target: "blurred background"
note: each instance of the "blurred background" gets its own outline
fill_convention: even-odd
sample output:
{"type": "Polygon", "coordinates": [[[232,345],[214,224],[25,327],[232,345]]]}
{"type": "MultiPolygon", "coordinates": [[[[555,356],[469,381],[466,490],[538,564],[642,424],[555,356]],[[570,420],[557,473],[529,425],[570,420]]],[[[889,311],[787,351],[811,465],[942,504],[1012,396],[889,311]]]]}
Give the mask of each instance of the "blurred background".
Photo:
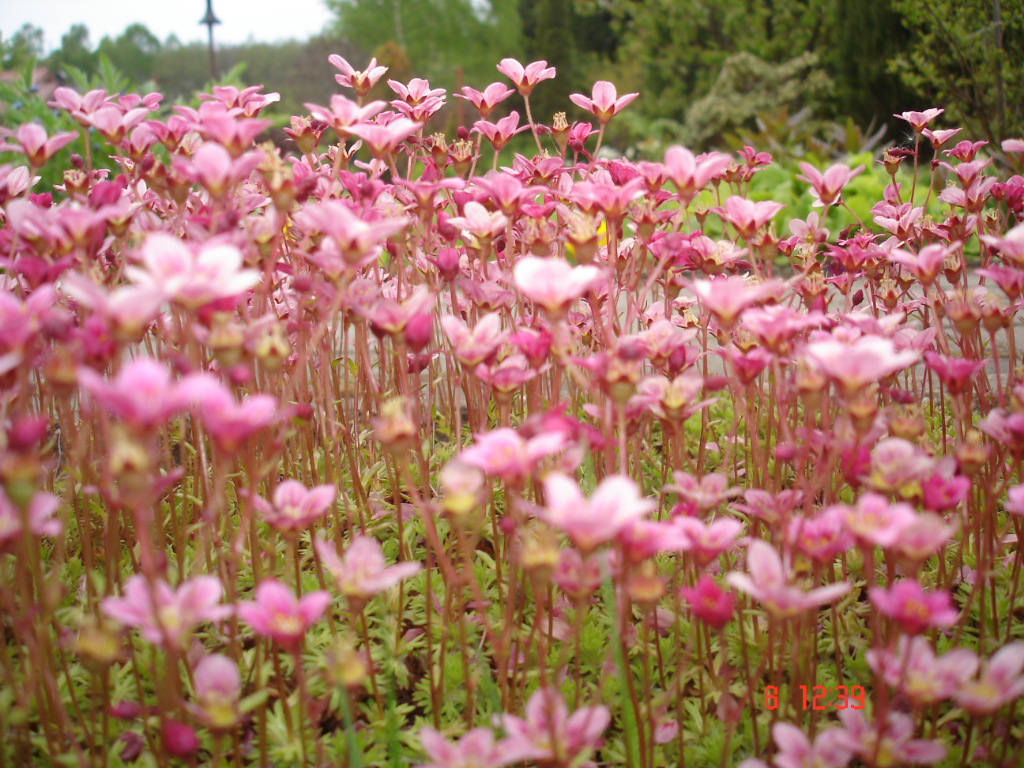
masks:
{"type": "MultiPolygon", "coordinates": [[[[427,0],[288,0],[273,6],[236,0],[184,0],[173,3],[42,1],[8,4],[0,12],[0,62],[4,71],[1,122],[8,123],[22,83],[42,96],[58,84],[143,92],[158,90],[170,101],[191,102],[212,83],[206,21],[213,19],[216,81],[239,85],[259,84],[282,95],[269,116],[282,126],[289,115],[306,113],[303,102],[325,103],[340,90],[326,56],[337,52],[361,70],[372,56],[391,69],[386,77],[404,82],[418,76],[454,92],[464,84],[480,89],[502,77],[494,65],[506,55],[526,62],[543,58],[558,69],[557,79],[540,84],[531,100],[536,120],[549,123],[554,111],[567,111],[570,121],[587,117],[566,98],[571,92],[589,93],[594,80],[611,80],[623,92],[639,91],[642,97],[611,123],[605,143],[619,151],[655,158],[670,143],[684,143],[692,149],[735,149],[747,144],[783,155],[839,155],[866,151],[903,142],[907,124],[892,117],[895,111],[945,106],[944,126],[964,125],[972,137],[993,142],[1024,134],[1024,3],[1019,0],[427,0]]],[[[476,119],[475,111],[459,99],[449,99],[446,108],[433,118],[428,130],[449,132],[476,119]]],[[[373,98],[394,97],[382,80],[373,98]]],[[[522,109],[519,98],[512,98],[502,107],[522,109]]]]}

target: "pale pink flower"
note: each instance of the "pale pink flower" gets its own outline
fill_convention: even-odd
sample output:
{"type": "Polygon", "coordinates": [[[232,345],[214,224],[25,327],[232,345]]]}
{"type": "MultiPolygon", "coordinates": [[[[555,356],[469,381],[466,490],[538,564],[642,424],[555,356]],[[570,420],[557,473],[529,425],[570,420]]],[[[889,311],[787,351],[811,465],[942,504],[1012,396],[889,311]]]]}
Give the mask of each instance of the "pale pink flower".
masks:
{"type": "Polygon", "coordinates": [[[186,649],[192,631],[197,625],[209,621],[218,623],[232,614],[231,606],[218,605],[224,589],[216,576],[198,576],[184,582],[174,591],[164,580],[156,579],[151,588],[145,576],[137,575],[130,578],[123,587],[123,597],[107,597],[102,600],[101,607],[106,615],[125,626],[137,627],[145,640],[154,644],[178,650],[186,649]]]}
{"type": "Polygon", "coordinates": [[[278,419],[278,403],[275,397],[265,394],[252,395],[241,403],[237,403],[232,393],[218,380],[208,373],[196,373],[185,377],[179,385],[179,394],[183,401],[195,405],[202,424],[212,439],[224,450],[233,453],[248,439],[278,419]]]}
{"type": "Polygon", "coordinates": [[[942,271],[947,256],[956,251],[960,246],[960,242],[955,242],[948,245],[938,244],[931,244],[924,247],[916,254],[897,248],[887,254],[889,261],[906,267],[909,272],[925,286],[930,286],[942,271]]]}
{"type": "Polygon", "coordinates": [[[530,63],[524,68],[520,62],[511,58],[504,58],[497,66],[498,71],[508,77],[518,89],[519,93],[525,97],[529,96],[536,85],[543,80],[555,78],[556,68],[547,66],[547,62],[543,60],[530,63]]]}
{"type": "Polygon", "coordinates": [[[816,562],[823,563],[831,563],[839,553],[848,550],[856,542],[846,527],[846,517],[842,509],[837,507],[831,507],[813,517],[796,517],[790,520],[786,538],[795,549],[816,562]]]}
{"type": "Polygon", "coordinates": [[[444,88],[431,89],[428,81],[421,78],[412,78],[407,85],[395,80],[389,79],[387,84],[399,97],[405,103],[411,106],[415,106],[430,98],[444,97],[446,93],[444,88]]]}
{"type": "Polygon", "coordinates": [[[455,357],[462,364],[472,368],[486,361],[496,352],[504,337],[501,327],[501,316],[497,313],[488,313],[479,319],[472,328],[455,316],[443,315],[440,320],[441,327],[451,343],[455,357]]]}
{"type": "Polygon", "coordinates": [[[420,572],[421,564],[414,562],[401,562],[391,566],[386,566],[383,552],[377,540],[369,536],[357,535],[349,544],[340,559],[334,545],[326,541],[317,540],[314,545],[324,567],[334,578],[339,591],[351,602],[360,604],[396,585],[401,581],[420,572]]]}
{"type": "Polygon", "coordinates": [[[738,275],[716,277],[710,280],[695,279],[691,287],[705,309],[711,313],[720,327],[727,330],[734,326],[741,313],[750,307],[778,295],[782,286],[777,281],[755,282],[738,275]]]}
{"type": "MultiPolygon", "coordinates": [[[[33,495],[28,505],[27,514],[30,533],[35,536],[55,537],[62,533],[63,527],[60,519],[54,516],[60,505],[60,499],[55,495],[47,492],[37,491],[33,495]]],[[[23,532],[21,512],[9,498],[4,490],[0,487],[0,554],[4,551],[10,544],[20,538],[23,532]]]]}
{"type": "Polygon", "coordinates": [[[742,489],[729,486],[727,477],[720,473],[712,473],[705,475],[698,479],[683,471],[674,471],[673,476],[673,483],[665,486],[666,491],[678,494],[679,498],[693,504],[697,511],[703,515],[713,510],[728,499],[734,498],[742,494],[742,489]]]}
{"type": "Polygon", "coordinates": [[[701,568],[734,545],[743,528],[743,523],[732,518],[722,517],[707,523],[697,518],[684,515],[672,518],[671,527],[689,542],[688,548],[701,568]]]}
{"type": "Polygon", "coordinates": [[[527,440],[510,428],[502,428],[477,435],[474,444],[464,449],[458,458],[464,463],[479,469],[488,475],[499,478],[507,482],[520,482],[533,473],[540,461],[556,453],[565,447],[565,437],[560,433],[544,433],[527,440]]]}
{"type": "Polygon", "coordinates": [[[865,167],[863,164],[852,170],[846,164],[833,164],[823,172],[808,163],[800,163],[799,168],[804,175],[796,178],[812,185],[811,193],[818,200],[813,204],[817,207],[834,205],[840,201],[842,189],[855,177],[864,171],[865,167]]]}
{"type": "Polygon", "coordinates": [[[298,600],[291,589],[272,579],[265,579],[256,588],[253,601],[239,602],[237,609],[239,619],[248,624],[259,635],[270,638],[287,648],[297,648],[308,629],[322,617],[331,601],[330,595],[325,591],[320,590],[309,593],[298,600]]]}
{"type": "Polygon", "coordinates": [[[913,764],[934,765],[940,763],[946,756],[946,745],[936,741],[913,739],[913,721],[907,714],[890,710],[883,725],[868,722],[860,709],[847,708],[839,711],[839,717],[842,722],[841,738],[837,739],[837,745],[868,761],[882,755],[887,757],[889,765],[913,764]]]}
{"type": "Polygon", "coordinates": [[[1001,146],[1004,153],[1024,154],[1024,139],[1016,138],[1004,139],[1001,146]]]}
{"type": "Polygon", "coordinates": [[[386,106],[385,102],[376,100],[362,106],[340,94],[331,95],[329,108],[310,103],[303,104],[310,112],[310,116],[327,124],[334,129],[340,138],[348,138],[351,134],[350,129],[354,126],[366,123],[386,106]]]}
{"type": "Polygon", "coordinates": [[[165,426],[170,416],[183,407],[184,403],[166,365],[148,358],[140,358],[126,363],[113,380],[105,379],[94,371],[84,367],[79,369],[78,376],[79,385],[97,404],[131,428],[144,432],[165,426]]]}
{"type": "Polygon", "coordinates": [[[880,612],[894,621],[899,627],[900,631],[914,636],[931,627],[948,627],[956,623],[959,615],[948,592],[926,593],[916,579],[905,579],[886,589],[879,587],[870,587],[869,594],[872,603],[880,612]]]}
{"type": "Polygon", "coordinates": [[[871,669],[882,676],[886,683],[899,691],[917,706],[928,706],[950,699],[975,674],[979,666],[979,660],[974,652],[965,648],[956,648],[937,657],[926,637],[901,635],[895,652],[878,649],[869,650],[865,656],[871,669]]]}
{"type": "Polygon", "coordinates": [[[528,256],[518,260],[513,269],[515,285],[521,294],[541,307],[549,314],[557,317],[563,315],[568,308],[591,288],[600,276],[600,269],[591,265],[573,267],[569,263],[559,259],[528,256]]]}
{"type": "Polygon", "coordinates": [[[205,243],[195,246],[160,232],[149,236],[143,244],[141,256],[145,267],[127,266],[124,274],[134,283],[161,291],[163,295],[190,309],[196,309],[215,301],[243,294],[260,282],[260,273],[253,269],[242,269],[243,257],[238,248],[229,244],[205,243]]]}
{"type": "Polygon", "coordinates": [[[249,152],[235,158],[221,144],[208,140],[194,151],[191,158],[175,155],[172,164],[172,170],[187,179],[202,186],[214,199],[221,200],[225,198],[229,191],[246,179],[259,164],[262,156],[256,152],[249,152]]]}
{"type": "Polygon", "coordinates": [[[508,221],[507,217],[499,211],[490,212],[481,204],[475,201],[470,201],[465,204],[463,211],[463,216],[450,218],[448,224],[470,234],[478,241],[489,241],[505,231],[508,221]]]}
{"type": "Polygon", "coordinates": [[[997,251],[1006,259],[1016,266],[1024,266],[1024,222],[1009,230],[1003,237],[991,235],[981,235],[980,239],[997,251]]]}
{"type": "Polygon", "coordinates": [[[638,97],[639,93],[630,93],[618,98],[615,85],[607,81],[597,81],[592,87],[592,99],[580,94],[570,94],[569,99],[579,107],[589,112],[596,117],[600,125],[605,125],[626,106],[638,97]]]}
{"type": "Polygon", "coordinates": [[[726,169],[732,161],[731,157],[723,153],[713,152],[696,158],[691,151],[681,146],[672,146],[666,152],[664,164],[667,177],[676,187],[682,203],[686,205],[715,177],[726,169]]]}
{"type": "Polygon", "coordinates": [[[294,534],[308,528],[312,523],[326,515],[333,504],[337,494],[337,488],[333,484],[317,486],[308,490],[300,481],[289,479],[278,484],[274,491],[272,504],[259,496],[253,498],[253,504],[270,526],[284,533],[294,534]]]}
{"type": "Polygon", "coordinates": [[[347,266],[357,268],[377,258],[382,250],[382,245],[388,238],[408,227],[412,220],[405,216],[380,216],[375,210],[357,215],[346,203],[340,200],[326,200],[316,203],[309,203],[294,213],[295,222],[308,233],[319,232],[332,240],[337,250],[338,254],[347,266]]]}
{"type": "Polygon", "coordinates": [[[776,618],[789,618],[832,602],[849,592],[851,585],[845,581],[807,591],[791,583],[781,558],[771,545],[761,540],[755,540],[750,543],[747,554],[747,573],[731,572],[726,575],[727,583],[757,600],[776,618]]]}
{"type": "Polygon", "coordinates": [[[196,697],[195,703],[189,706],[189,710],[193,713],[202,725],[215,731],[225,731],[234,727],[240,722],[242,716],[239,706],[242,690],[241,677],[236,663],[228,657],[217,654],[211,654],[204,657],[197,665],[193,674],[196,697]]]}
{"type": "Polygon", "coordinates": [[[968,681],[953,694],[958,704],[974,716],[983,716],[993,714],[999,709],[1024,695],[1024,642],[1013,642],[1003,647],[984,663],[979,678],[975,681],[968,681]]]}
{"type": "Polygon", "coordinates": [[[893,342],[889,339],[868,334],[848,343],[833,339],[818,341],[808,344],[804,349],[803,356],[810,366],[820,371],[836,383],[843,394],[852,395],[896,372],[915,364],[920,360],[920,354],[911,350],[897,351],[893,342]]]}
{"type": "Polygon", "coordinates": [[[548,524],[566,534],[581,552],[588,553],[600,545],[609,542],[630,525],[646,516],[656,505],[653,500],[642,497],[634,481],[627,476],[613,475],[605,478],[594,491],[589,500],[584,497],[574,479],[557,472],[552,472],[544,478],[545,505],[538,509],[537,515],[548,524]]]}
{"type": "Polygon", "coordinates": [[[365,96],[370,90],[389,69],[383,66],[378,66],[376,58],[372,58],[365,70],[358,71],[345,59],[339,55],[333,54],[327,58],[330,64],[340,70],[340,74],[335,75],[336,80],[341,86],[353,88],[358,97],[365,96]]]}
{"type": "Polygon", "coordinates": [[[841,504],[829,509],[839,509],[845,516],[847,528],[862,545],[886,547],[894,545],[903,530],[913,524],[915,517],[914,509],[905,503],[893,503],[880,494],[870,493],[861,497],[853,508],[841,504]]]}
{"type": "Polygon", "coordinates": [[[430,727],[424,727],[419,734],[420,741],[431,762],[419,765],[418,768],[500,768],[515,762],[515,755],[511,755],[494,742],[494,737],[491,731],[485,728],[475,728],[466,733],[454,743],[446,739],[442,734],[430,727]]]}
{"type": "Polygon", "coordinates": [[[422,123],[412,121],[404,117],[399,117],[383,125],[379,123],[362,123],[349,127],[349,133],[363,140],[366,146],[376,159],[385,160],[397,151],[400,145],[422,128],[422,123]]]}
{"type": "Polygon", "coordinates": [[[602,735],[610,723],[610,712],[606,706],[582,707],[569,716],[561,692],[547,686],[534,692],[526,704],[524,719],[508,714],[500,716],[507,736],[498,744],[509,763],[525,761],[556,765],[568,765],[598,746],[602,735]]]}
{"type": "Polygon", "coordinates": [[[774,758],[774,768],[846,768],[853,755],[843,744],[842,731],[837,728],[830,728],[818,733],[812,744],[804,733],[794,725],[779,721],[772,728],[772,735],[778,750],[774,758]]]}

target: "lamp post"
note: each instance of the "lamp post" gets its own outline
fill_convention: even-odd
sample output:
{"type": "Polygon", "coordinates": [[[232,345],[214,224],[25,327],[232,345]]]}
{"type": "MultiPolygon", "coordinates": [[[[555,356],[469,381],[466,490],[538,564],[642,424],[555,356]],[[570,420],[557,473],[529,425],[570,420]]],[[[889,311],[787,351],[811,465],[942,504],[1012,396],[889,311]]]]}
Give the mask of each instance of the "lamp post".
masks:
{"type": "Polygon", "coordinates": [[[199,23],[208,27],[209,54],[211,81],[216,81],[216,73],[215,56],[213,38],[213,26],[222,22],[214,15],[212,7],[212,0],[207,0],[206,5],[206,13],[199,23]]]}

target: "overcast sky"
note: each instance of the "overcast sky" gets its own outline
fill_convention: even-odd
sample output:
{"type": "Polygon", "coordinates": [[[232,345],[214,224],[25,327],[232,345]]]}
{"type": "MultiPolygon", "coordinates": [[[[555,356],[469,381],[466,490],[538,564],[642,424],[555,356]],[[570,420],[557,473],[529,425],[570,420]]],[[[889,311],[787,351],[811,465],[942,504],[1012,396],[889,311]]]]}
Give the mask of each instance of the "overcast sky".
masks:
{"type": "MultiPolygon", "coordinates": [[[[0,0],[0,32],[6,40],[26,22],[44,30],[46,51],[60,47],[60,38],[73,24],[82,23],[88,27],[93,47],[105,36],[117,37],[131,23],[142,23],[162,42],[173,33],[182,43],[206,39],[206,28],[198,23],[205,13],[207,0],[0,0]]],[[[213,0],[213,11],[222,23],[214,28],[215,43],[242,43],[251,39],[258,42],[274,42],[290,39],[305,39],[320,31],[333,20],[322,0],[213,0]]]]}

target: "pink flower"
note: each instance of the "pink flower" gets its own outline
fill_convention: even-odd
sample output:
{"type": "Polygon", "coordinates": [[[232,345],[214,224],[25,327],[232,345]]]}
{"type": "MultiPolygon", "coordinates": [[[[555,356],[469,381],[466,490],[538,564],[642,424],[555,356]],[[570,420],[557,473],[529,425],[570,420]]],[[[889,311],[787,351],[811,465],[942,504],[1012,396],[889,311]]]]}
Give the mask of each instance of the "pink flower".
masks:
{"type": "Polygon", "coordinates": [[[80,368],[78,375],[79,384],[97,404],[130,427],[142,432],[165,426],[169,417],[184,405],[166,365],[148,358],[139,358],[125,364],[113,381],[108,381],[89,368],[80,368]]]}
{"type": "Polygon", "coordinates": [[[451,315],[442,316],[440,322],[442,329],[452,344],[456,359],[464,365],[472,368],[489,359],[497,350],[502,341],[504,335],[501,329],[501,319],[499,313],[488,313],[479,319],[475,326],[471,329],[459,319],[451,315]]]}
{"type": "Polygon", "coordinates": [[[626,106],[638,97],[639,93],[631,93],[617,98],[616,86],[612,83],[607,81],[597,81],[592,87],[592,98],[588,98],[581,94],[570,94],[570,100],[579,107],[589,112],[596,117],[600,125],[605,125],[626,106]]]}
{"type": "Polygon", "coordinates": [[[730,487],[726,476],[720,473],[714,473],[708,474],[698,479],[683,471],[674,471],[673,476],[673,483],[665,486],[665,491],[677,493],[680,499],[692,503],[702,516],[715,509],[728,499],[741,495],[742,489],[735,487],[730,487]]]}
{"type": "Polygon", "coordinates": [[[849,343],[833,339],[814,342],[805,346],[803,356],[810,365],[826,375],[838,385],[841,393],[852,395],[896,372],[915,364],[920,358],[920,354],[911,350],[897,352],[892,340],[867,334],[849,343]]]}
{"type": "Polygon", "coordinates": [[[293,534],[300,532],[325,515],[333,504],[338,491],[334,485],[321,485],[308,490],[301,482],[290,479],[282,482],[275,488],[272,505],[260,497],[254,498],[254,504],[271,526],[284,533],[293,534]]]}
{"type": "Polygon", "coordinates": [[[216,731],[225,731],[237,725],[241,718],[239,707],[239,700],[241,696],[241,679],[237,664],[230,658],[217,654],[210,654],[201,659],[194,672],[194,680],[196,700],[190,709],[204,726],[216,731]]]}
{"type": "Polygon", "coordinates": [[[892,503],[885,497],[879,494],[869,493],[860,498],[854,508],[838,505],[829,508],[843,513],[848,531],[855,536],[862,545],[877,546],[887,548],[895,544],[903,530],[914,522],[915,516],[913,509],[906,503],[892,503]]]}
{"type": "MultiPolygon", "coordinates": [[[[27,513],[30,533],[35,536],[55,537],[60,535],[63,530],[62,522],[54,516],[61,502],[56,495],[38,490],[33,495],[28,505],[27,513]]],[[[23,534],[22,516],[19,510],[9,498],[4,490],[0,487],[0,554],[4,551],[10,543],[16,541],[23,534]]]]}
{"type": "Polygon", "coordinates": [[[148,236],[142,248],[142,259],[146,269],[129,265],[124,270],[126,276],[136,284],[160,290],[163,295],[190,309],[196,309],[215,301],[243,294],[260,282],[260,273],[252,269],[241,269],[243,258],[241,252],[233,245],[209,243],[200,245],[198,250],[190,244],[161,232],[148,236]]]}
{"type": "Polygon", "coordinates": [[[297,648],[307,630],[322,617],[331,600],[330,594],[321,590],[309,593],[298,600],[290,589],[273,579],[266,579],[257,586],[253,601],[239,602],[237,610],[239,619],[250,625],[257,634],[272,639],[288,649],[297,648]]]}
{"type": "Polygon", "coordinates": [[[51,138],[47,137],[46,129],[38,123],[26,123],[21,125],[13,132],[7,129],[3,129],[2,134],[12,137],[17,140],[18,145],[0,144],[0,151],[11,151],[23,153],[34,168],[40,168],[58,151],[77,138],[77,134],[73,132],[58,133],[51,138]]]}
{"type": "Polygon", "coordinates": [[[742,197],[734,195],[725,200],[723,207],[715,207],[710,209],[720,216],[724,222],[731,224],[737,231],[738,236],[748,240],[755,236],[757,232],[768,224],[776,214],[784,208],[785,204],[769,201],[762,201],[754,202],[742,197]]]}
{"type": "Polygon", "coordinates": [[[681,587],[678,594],[689,604],[691,613],[703,622],[716,629],[720,630],[731,620],[735,607],[735,599],[732,593],[722,589],[709,575],[702,575],[694,587],[681,587]]]}
{"type": "Polygon", "coordinates": [[[966,682],[954,695],[958,704],[974,716],[989,715],[1020,697],[1024,694],[1024,642],[1013,642],[998,650],[983,666],[979,680],[966,682]]]}
{"type": "Polygon", "coordinates": [[[877,649],[869,650],[865,656],[871,669],[882,676],[886,683],[899,691],[917,706],[929,706],[949,699],[962,688],[969,678],[973,677],[979,666],[978,658],[974,652],[965,648],[956,648],[937,657],[927,639],[921,636],[909,637],[901,635],[895,652],[877,649]]]}
{"type": "Polygon", "coordinates": [[[358,214],[348,205],[340,200],[328,200],[305,205],[294,214],[295,222],[307,233],[319,232],[332,241],[345,265],[352,268],[358,268],[378,257],[387,238],[405,229],[412,222],[408,217],[402,216],[381,217],[375,209],[358,214]]]}
{"type": "Polygon", "coordinates": [[[414,562],[402,562],[390,567],[386,566],[382,549],[376,539],[358,534],[349,544],[339,559],[335,547],[327,541],[317,540],[314,545],[325,569],[334,576],[339,590],[351,602],[362,603],[390,588],[421,570],[421,564],[414,562]]]}
{"type": "Polygon", "coordinates": [[[516,86],[521,95],[528,97],[536,85],[540,82],[547,79],[553,79],[557,73],[554,67],[547,67],[547,62],[543,60],[530,63],[524,68],[520,62],[511,58],[504,58],[497,66],[498,71],[507,76],[516,86]]]}
{"type": "Polygon", "coordinates": [[[812,745],[806,735],[794,725],[779,721],[772,727],[772,735],[778,750],[774,758],[775,768],[846,768],[852,756],[849,750],[843,746],[842,729],[831,728],[818,733],[812,745]]]}
{"type": "Polygon", "coordinates": [[[477,435],[474,444],[463,451],[459,457],[462,462],[479,469],[488,475],[499,478],[506,482],[520,482],[533,473],[539,462],[561,450],[565,444],[565,437],[559,433],[545,433],[526,440],[512,429],[502,428],[477,435]]]}
{"type": "Polygon", "coordinates": [[[561,317],[568,308],[591,288],[600,275],[600,269],[591,265],[573,267],[563,260],[528,256],[518,260],[513,269],[515,285],[521,294],[543,308],[546,312],[555,317],[561,317]]]}
{"type": "Polygon", "coordinates": [[[350,129],[354,126],[367,122],[381,111],[386,105],[384,101],[376,100],[362,106],[339,94],[331,96],[329,109],[312,103],[303,104],[310,112],[310,116],[315,119],[328,124],[333,128],[340,138],[348,138],[351,134],[350,129]]]}
{"type": "Polygon", "coordinates": [[[589,499],[585,499],[574,479],[557,472],[551,472],[544,478],[545,505],[536,512],[540,518],[569,537],[581,552],[589,553],[600,545],[609,542],[632,523],[642,519],[657,506],[652,499],[642,497],[634,481],[627,476],[613,475],[602,480],[589,499]]]}
{"type": "Polygon", "coordinates": [[[916,133],[921,133],[928,124],[945,111],[944,109],[935,108],[931,108],[924,111],[906,111],[899,114],[894,114],[894,117],[902,119],[908,122],[916,133]]]}
{"type": "Polygon", "coordinates": [[[143,638],[154,644],[178,650],[186,649],[191,632],[198,624],[208,621],[219,622],[231,615],[232,607],[219,605],[223,590],[220,580],[213,576],[198,576],[184,582],[175,591],[163,580],[155,580],[152,589],[144,576],[137,575],[130,578],[123,588],[123,597],[107,597],[102,600],[101,607],[106,615],[124,625],[139,628],[143,638]]]}
{"type": "Polygon", "coordinates": [[[931,627],[948,627],[956,623],[959,613],[953,606],[949,592],[926,593],[916,579],[905,579],[886,589],[879,587],[873,587],[868,591],[871,601],[879,611],[897,623],[901,632],[914,636],[931,627]]]}
{"type": "Polygon", "coordinates": [[[515,135],[529,129],[529,125],[519,126],[519,113],[513,110],[509,115],[500,119],[495,124],[484,120],[479,120],[474,123],[473,131],[478,132],[489,140],[496,151],[502,150],[515,135]]]}
{"type": "Polygon", "coordinates": [[[846,517],[841,508],[831,507],[817,516],[808,518],[799,517],[791,519],[787,534],[788,540],[798,551],[815,561],[821,563],[831,563],[839,553],[848,550],[856,541],[846,528],[846,517]]]}
{"type": "Polygon", "coordinates": [[[349,133],[362,139],[375,158],[384,160],[394,153],[403,142],[422,128],[422,123],[412,121],[404,117],[399,117],[383,125],[376,123],[362,123],[349,127],[349,133]]]}
{"type": "Polygon", "coordinates": [[[730,571],[725,580],[732,586],[758,600],[776,618],[789,618],[834,601],[847,593],[852,586],[845,581],[806,591],[790,583],[781,558],[771,545],[761,540],[754,540],[749,546],[747,554],[747,574],[730,571]]]}
{"type": "Polygon", "coordinates": [[[507,736],[498,744],[508,763],[527,761],[556,765],[568,765],[584,754],[599,746],[601,737],[610,723],[610,712],[606,706],[584,707],[569,715],[561,693],[551,687],[539,689],[533,693],[525,707],[525,719],[506,714],[501,716],[507,736]]]}
{"type": "Polygon", "coordinates": [[[688,149],[680,146],[672,146],[667,150],[664,164],[667,177],[676,186],[682,203],[686,205],[716,176],[727,168],[732,161],[730,157],[722,153],[714,152],[696,158],[688,149]]]}
{"type": "Polygon", "coordinates": [[[254,395],[239,404],[223,384],[210,374],[201,373],[188,375],[180,384],[179,392],[184,402],[195,404],[204,427],[215,442],[223,449],[229,452],[237,451],[244,441],[278,419],[276,397],[264,394],[254,395]]]}
{"type": "Polygon", "coordinates": [[[378,66],[376,58],[371,59],[366,69],[362,71],[355,70],[349,62],[338,54],[332,54],[327,58],[330,64],[340,70],[340,74],[335,75],[336,80],[341,86],[353,88],[358,97],[365,96],[369,91],[389,69],[383,66],[378,66]]]}
{"type": "Polygon", "coordinates": [[[888,713],[884,725],[868,722],[861,710],[849,708],[838,711],[843,725],[837,745],[868,761],[873,760],[875,756],[885,755],[888,759],[888,765],[912,764],[935,765],[946,757],[946,745],[935,741],[913,739],[913,720],[907,715],[893,710],[888,713]]]}
{"type": "Polygon", "coordinates": [[[259,164],[262,155],[256,152],[249,152],[235,158],[219,143],[209,141],[204,143],[195,151],[190,159],[175,154],[171,169],[190,181],[197,183],[207,190],[214,199],[223,200],[232,189],[246,179],[259,164]]]}
{"type": "Polygon", "coordinates": [[[496,237],[504,231],[508,222],[507,217],[499,211],[490,212],[481,204],[475,201],[468,201],[464,207],[464,215],[460,217],[453,217],[449,219],[449,225],[468,233],[481,242],[487,242],[496,237]]]}
{"type": "Polygon", "coordinates": [[[503,101],[514,92],[502,83],[497,82],[489,84],[482,93],[467,86],[462,88],[462,94],[454,94],[458,98],[463,98],[471,102],[477,109],[482,120],[487,119],[497,104],[503,101]]]}
{"type": "Polygon", "coordinates": [[[425,727],[420,731],[419,739],[431,762],[422,764],[417,768],[500,768],[515,762],[508,753],[495,743],[492,732],[484,728],[474,728],[453,743],[447,740],[442,734],[430,727],[425,727]]]}
{"type": "Polygon", "coordinates": [[[807,163],[800,163],[799,167],[804,175],[796,178],[812,185],[811,194],[818,199],[814,206],[830,206],[837,203],[840,199],[842,190],[849,182],[853,178],[863,172],[865,167],[863,164],[852,170],[845,164],[833,164],[824,173],[807,163]]]}
{"type": "Polygon", "coordinates": [[[698,279],[693,281],[692,288],[704,307],[712,314],[720,327],[727,330],[733,328],[741,313],[748,308],[778,294],[781,288],[780,284],[774,281],[762,282],[754,282],[740,275],[730,275],[707,280],[698,279]]]}

